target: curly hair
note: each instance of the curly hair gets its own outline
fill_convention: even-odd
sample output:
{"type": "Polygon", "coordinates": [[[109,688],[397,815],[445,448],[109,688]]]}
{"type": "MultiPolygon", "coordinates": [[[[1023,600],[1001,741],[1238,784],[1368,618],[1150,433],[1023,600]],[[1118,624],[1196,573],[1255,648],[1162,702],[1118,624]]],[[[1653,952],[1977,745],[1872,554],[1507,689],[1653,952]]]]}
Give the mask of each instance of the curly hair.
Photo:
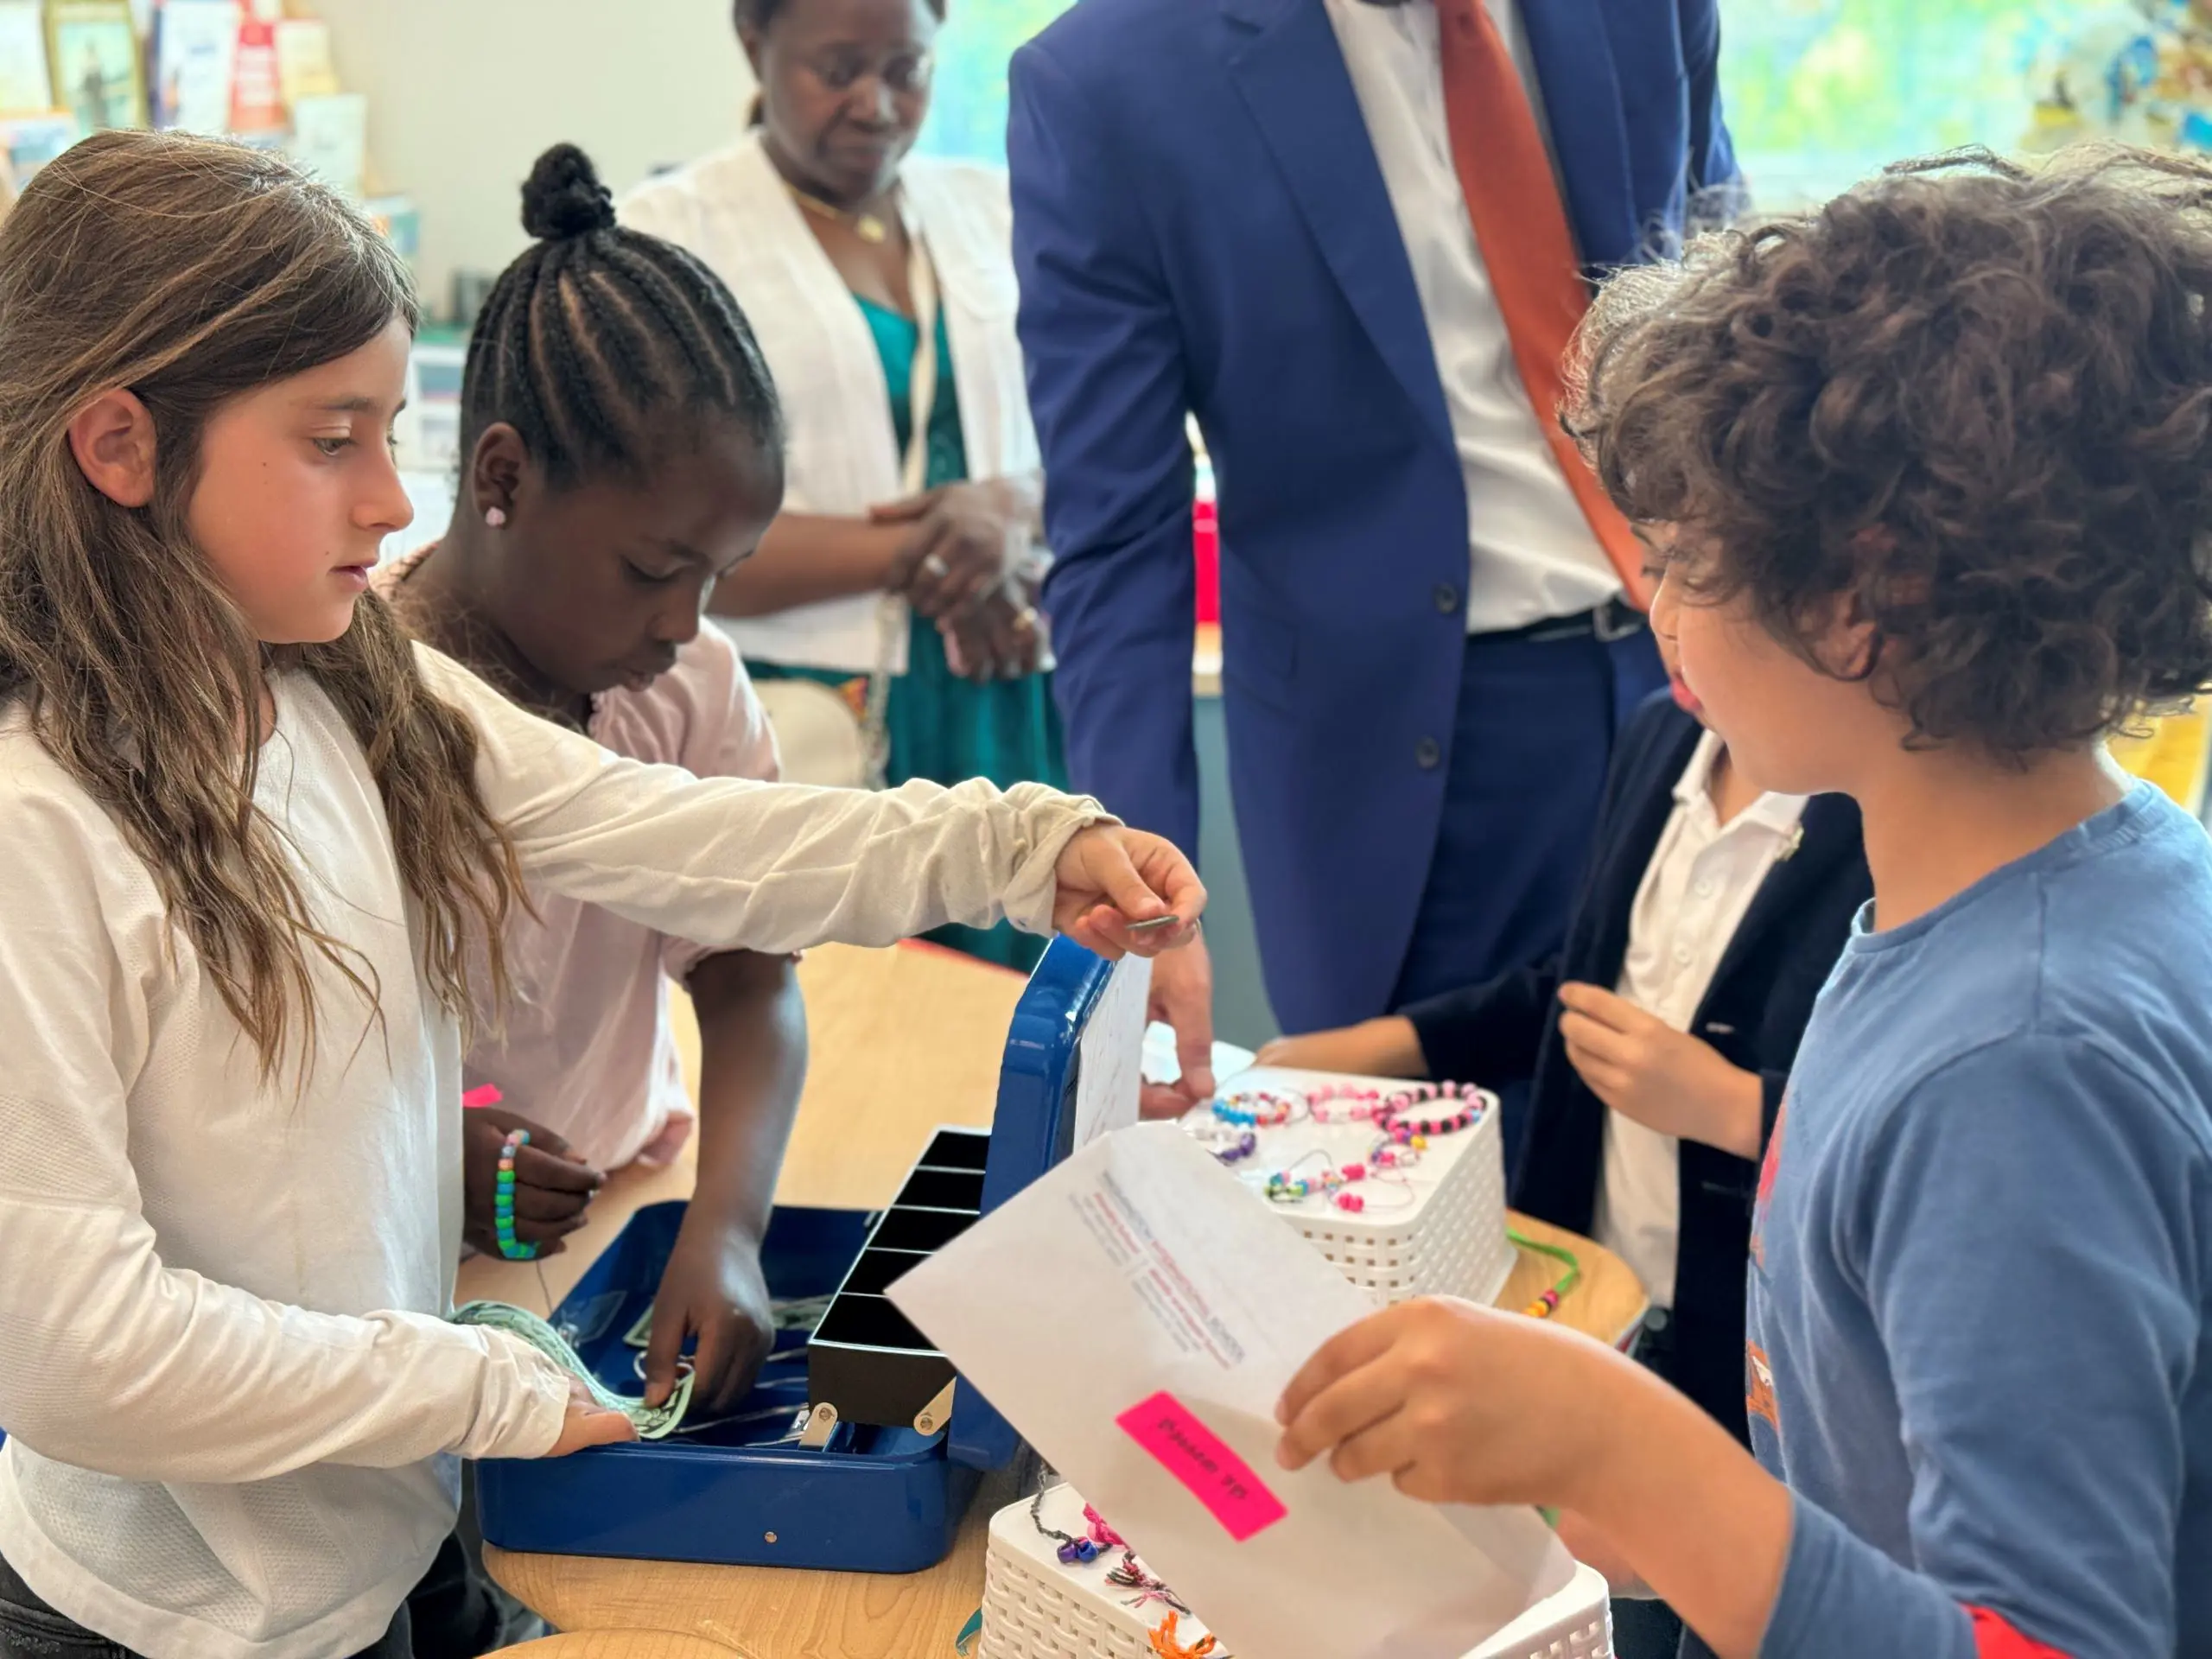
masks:
{"type": "Polygon", "coordinates": [[[1605,286],[1586,323],[1577,404],[1567,417],[1611,497],[1634,522],[1680,526],[1668,573],[1699,603],[1743,599],[1768,631],[1818,667],[1813,644],[1840,601],[1872,629],[1874,648],[1858,671],[1910,720],[1909,746],[1969,743],[2010,764],[2097,739],[2145,711],[2178,706],[2212,683],[2212,165],[2118,147],[2089,147],[2026,169],[1975,150],[1902,163],[1812,212],[1699,238],[1675,265],[1627,270],[1605,286]]]}

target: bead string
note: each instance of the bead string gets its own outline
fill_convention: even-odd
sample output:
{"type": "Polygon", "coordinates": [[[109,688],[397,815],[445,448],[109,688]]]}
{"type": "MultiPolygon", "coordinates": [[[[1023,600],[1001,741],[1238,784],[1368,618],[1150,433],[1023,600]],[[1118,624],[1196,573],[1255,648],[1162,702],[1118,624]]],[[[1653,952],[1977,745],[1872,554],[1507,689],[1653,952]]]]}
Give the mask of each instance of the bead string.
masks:
{"type": "Polygon", "coordinates": [[[1515,1246],[1565,1263],[1567,1271],[1522,1311],[1528,1317],[1544,1319],[1553,1316],[1564,1297],[1574,1288],[1582,1274],[1577,1255],[1567,1249],[1535,1240],[1515,1230],[1508,1230],[1508,1240],[1515,1246]]]}
{"type": "Polygon", "coordinates": [[[539,1252],[537,1243],[519,1241],[515,1231],[516,1161],[520,1149],[530,1143],[531,1135],[528,1129],[516,1128],[505,1138],[499,1157],[494,1198],[494,1229],[499,1249],[502,1257],[515,1261],[533,1261],[539,1252]]]}
{"type": "Polygon", "coordinates": [[[1138,1593],[1128,1605],[1139,1611],[1148,1602],[1157,1600],[1176,1612],[1187,1615],[1191,1611],[1162,1581],[1149,1573],[1132,1551],[1125,1549],[1121,1561],[1108,1571],[1106,1581],[1118,1588],[1136,1590],[1138,1593]]]}
{"type": "Polygon", "coordinates": [[[1126,1541],[1107,1523],[1094,1507],[1086,1503],[1084,1511],[1089,1538],[1102,1548],[1128,1548],[1126,1541]]]}
{"type": "Polygon", "coordinates": [[[1036,1530],[1042,1537],[1058,1541],[1056,1554],[1061,1564],[1068,1566],[1090,1563],[1096,1560],[1100,1552],[1100,1545],[1090,1537],[1079,1538],[1046,1524],[1042,1514],[1042,1505],[1048,1491],[1041,1487],[1033,1498],[1030,1507],[1030,1517],[1036,1530]]]}

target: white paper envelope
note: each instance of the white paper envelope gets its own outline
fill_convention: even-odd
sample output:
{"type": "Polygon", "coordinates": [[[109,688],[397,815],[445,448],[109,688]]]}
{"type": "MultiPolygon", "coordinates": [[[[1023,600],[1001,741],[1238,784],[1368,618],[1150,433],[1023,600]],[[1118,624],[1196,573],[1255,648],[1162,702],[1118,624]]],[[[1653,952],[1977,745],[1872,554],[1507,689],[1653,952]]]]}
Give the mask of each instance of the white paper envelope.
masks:
{"type": "Polygon", "coordinates": [[[1275,1465],[1274,1407],[1290,1379],[1323,1341],[1373,1311],[1373,1304],[1178,1127],[1157,1122],[1099,1139],[891,1287],[889,1296],[1063,1476],[1066,1476],[1240,1659],[1458,1659],[1573,1576],[1573,1561],[1533,1510],[1427,1506],[1380,1480],[1347,1486],[1320,1465],[1291,1474],[1275,1465]]]}

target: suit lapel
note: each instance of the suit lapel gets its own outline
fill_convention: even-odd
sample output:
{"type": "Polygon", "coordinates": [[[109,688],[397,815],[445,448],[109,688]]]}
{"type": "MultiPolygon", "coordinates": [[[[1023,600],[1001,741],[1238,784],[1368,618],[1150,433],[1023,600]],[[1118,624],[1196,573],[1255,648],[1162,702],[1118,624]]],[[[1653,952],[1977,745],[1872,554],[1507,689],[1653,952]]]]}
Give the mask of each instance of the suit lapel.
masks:
{"type": "Polygon", "coordinates": [[[1859,809],[1848,797],[1827,793],[1809,799],[1802,813],[1797,849],[1772,866],[1736,931],[1708,985],[1723,985],[1736,969],[1740,958],[1768,929],[1783,925],[1802,906],[1806,894],[1833,874],[1835,864],[1858,844],[1859,809]]]}
{"type": "Polygon", "coordinates": [[[1520,7],[1577,245],[1586,266],[1599,270],[1643,258],[1622,95],[1605,22],[1604,0],[1529,0],[1520,7]]]}
{"type": "Polygon", "coordinates": [[[1453,442],[1431,340],[1397,221],[1333,28],[1320,0],[1220,0],[1233,35],[1228,71],[1280,168],[1323,257],[1366,333],[1434,436],[1449,448],[1453,442]]]}

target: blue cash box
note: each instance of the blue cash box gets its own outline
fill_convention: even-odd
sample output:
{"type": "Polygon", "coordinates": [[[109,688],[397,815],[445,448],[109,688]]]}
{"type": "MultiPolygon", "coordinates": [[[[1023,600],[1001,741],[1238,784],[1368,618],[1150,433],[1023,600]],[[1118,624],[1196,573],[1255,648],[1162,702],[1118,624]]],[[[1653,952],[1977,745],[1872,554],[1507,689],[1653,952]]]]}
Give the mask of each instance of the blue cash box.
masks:
{"type": "MultiPolygon", "coordinates": [[[[486,1461],[476,1471],[484,1535],[507,1551],[881,1573],[918,1572],[948,1554],[983,1471],[1009,1464],[1020,1446],[1012,1427],[963,1379],[953,1390],[949,1425],[929,1414],[955,1371],[880,1293],[903,1272],[1036,1179],[1071,1149],[1084,1033],[1114,979],[1116,968],[1064,938],[1052,943],[1019,1002],[1004,1052],[993,1128],[937,1130],[889,1209],[875,1213],[780,1206],[773,1213],[762,1252],[769,1293],[780,1302],[831,1298],[815,1332],[785,1332],[752,1392],[728,1419],[661,1441],[608,1446],[550,1461],[486,1461]],[[813,1439],[823,1433],[823,1403],[836,1408],[826,1444],[800,1445],[791,1438],[814,1408],[813,1439]]],[[[625,1393],[639,1393],[639,1349],[625,1340],[652,1306],[685,1209],[679,1201],[639,1211],[555,1312],[554,1322],[604,1382],[625,1393]]],[[[1141,1035],[1141,1017],[1128,1033],[1130,1068],[1141,1035]]]]}

